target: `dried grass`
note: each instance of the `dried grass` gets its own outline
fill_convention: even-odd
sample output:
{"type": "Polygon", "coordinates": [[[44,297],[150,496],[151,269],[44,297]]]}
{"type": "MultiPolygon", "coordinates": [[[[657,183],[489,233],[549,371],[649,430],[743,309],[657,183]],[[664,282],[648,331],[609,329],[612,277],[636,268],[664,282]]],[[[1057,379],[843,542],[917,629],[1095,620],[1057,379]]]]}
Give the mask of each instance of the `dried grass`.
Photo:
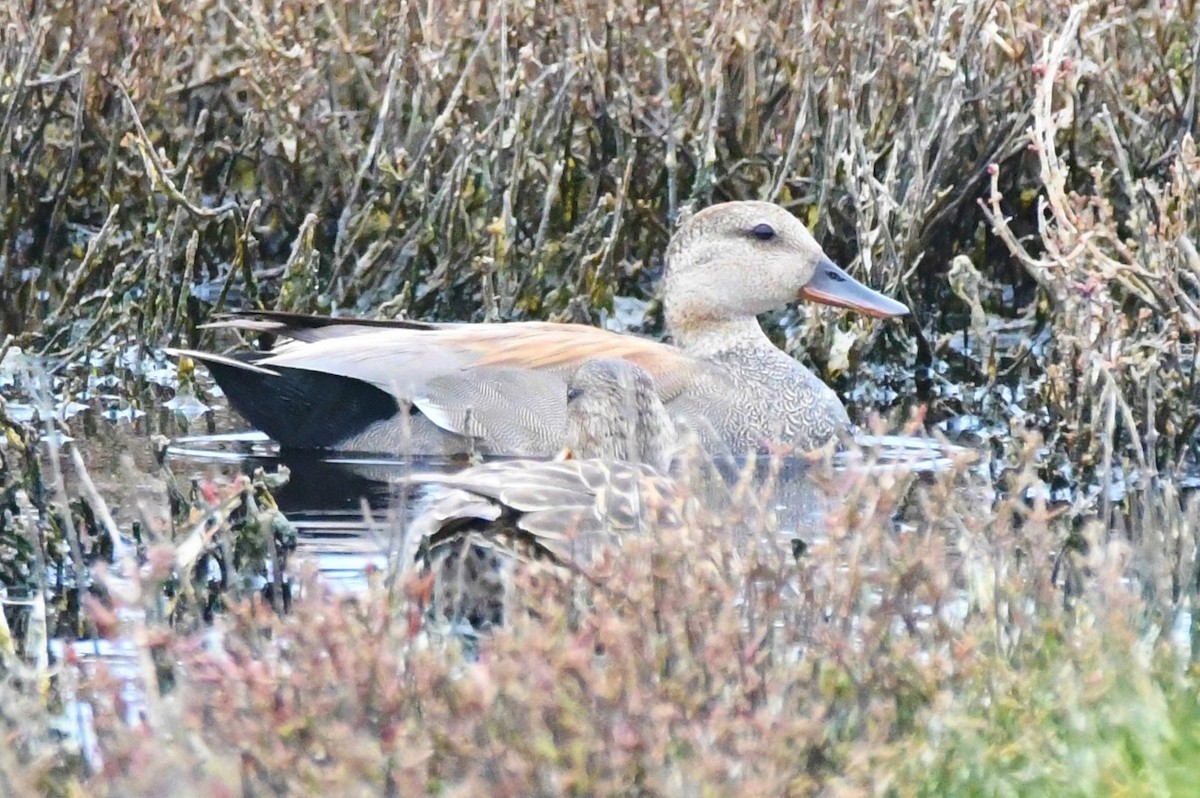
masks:
{"type": "MultiPolygon", "coordinates": [[[[619,294],[649,295],[671,224],[685,209],[732,197],[783,201],[812,225],[829,252],[873,283],[913,303],[919,323],[880,337],[881,328],[811,312],[800,326],[785,318],[791,347],[835,375],[872,384],[859,362],[908,352],[919,379],[900,388],[904,400],[930,402],[934,421],[954,412],[1005,418],[1015,409],[997,398],[996,386],[1030,385],[1035,400],[1015,410],[1088,470],[1107,453],[1144,467],[1176,468],[1193,454],[1197,426],[1194,341],[1200,289],[1195,192],[1196,17],[1191,3],[1131,8],[1106,3],[932,2],[703,2],[576,4],[569,15],[537,4],[317,4],[288,0],[244,8],[207,0],[141,7],[56,0],[2,10],[0,56],[13,80],[0,97],[0,139],[9,155],[0,187],[2,328],[72,361],[106,341],[154,346],[196,336],[210,303],[464,319],[534,317],[594,318],[619,294]],[[1050,348],[1003,351],[980,367],[931,340],[963,326],[962,307],[944,278],[954,255],[965,256],[996,291],[983,290],[981,307],[1049,329],[1050,348]],[[948,398],[919,375],[927,366],[951,368],[968,399],[948,398]],[[840,356],[847,334],[856,345],[851,362],[840,356]]],[[[870,407],[887,401],[884,391],[866,391],[870,407]]]]}

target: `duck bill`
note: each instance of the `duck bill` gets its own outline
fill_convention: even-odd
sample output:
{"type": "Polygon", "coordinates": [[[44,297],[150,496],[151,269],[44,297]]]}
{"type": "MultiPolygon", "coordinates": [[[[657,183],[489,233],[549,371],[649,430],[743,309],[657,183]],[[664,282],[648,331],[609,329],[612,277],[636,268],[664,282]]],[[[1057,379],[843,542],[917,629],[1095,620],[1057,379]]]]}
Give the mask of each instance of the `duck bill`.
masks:
{"type": "Polygon", "coordinates": [[[818,303],[851,309],[873,317],[889,317],[905,315],[910,311],[905,305],[862,284],[828,259],[821,259],[812,278],[798,293],[801,298],[818,303]]]}

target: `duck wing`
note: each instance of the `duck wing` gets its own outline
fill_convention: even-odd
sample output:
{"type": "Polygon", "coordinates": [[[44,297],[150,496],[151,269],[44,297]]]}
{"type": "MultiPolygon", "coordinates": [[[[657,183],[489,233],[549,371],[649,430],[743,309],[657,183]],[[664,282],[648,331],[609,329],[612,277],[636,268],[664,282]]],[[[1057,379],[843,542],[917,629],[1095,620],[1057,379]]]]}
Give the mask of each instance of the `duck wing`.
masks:
{"type": "Polygon", "coordinates": [[[436,546],[445,544],[458,533],[460,524],[439,523],[438,518],[452,518],[456,521],[473,512],[483,528],[472,528],[472,534],[512,553],[531,551],[576,568],[588,566],[601,548],[618,546],[623,535],[642,526],[648,499],[665,494],[668,480],[648,465],[587,460],[544,461],[516,460],[485,464],[454,474],[416,474],[405,478],[409,482],[441,485],[454,491],[440,502],[435,501],[423,516],[421,532],[436,546]],[[478,504],[479,498],[491,501],[497,509],[478,504]],[[491,524],[501,517],[509,519],[509,523],[491,524]]]}
{"type": "MultiPolygon", "coordinates": [[[[366,327],[350,324],[321,327],[272,329],[288,338],[255,363],[260,367],[301,369],[359,380],[375,386],[416,407],[442,428],[455,433],[487,440],[512,424],[537,427],[541,418],[558,436],[565,419],[566,377],[585,360],[601,357],[624,357],[647,369],[665,402],[682,392],[699,363],[675,347],[655,341],[581,325],[531,322],[497,324],[432,325],[416,323],[366,327]]],[[[257,319],[236,320],[241,329],[259,329],[257,319]]]]}

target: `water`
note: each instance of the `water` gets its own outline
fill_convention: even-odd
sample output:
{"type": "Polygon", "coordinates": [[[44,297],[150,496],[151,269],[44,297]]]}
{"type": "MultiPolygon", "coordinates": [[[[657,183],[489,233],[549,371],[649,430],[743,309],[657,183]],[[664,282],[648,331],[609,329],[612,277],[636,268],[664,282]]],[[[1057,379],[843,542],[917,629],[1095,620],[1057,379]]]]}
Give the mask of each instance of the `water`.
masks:
{"type": "MultiPolygon", "coordinates": [[[[412,473],[451,472],[465,466],[462,461],[429,457],[391,458],[312,453],[283,453],[261,434],[252,432],[191,436],[177,438],[166,450],[167,459],[176,470],[195,473],[213,465],[248,472],[260,467],[269,473],[286,467],[289,481],[274,493],[277,503],[297,530],[297,555],[314,563],[322,579],[338,590],[365,589],[367,569],[388,566],[388,553],[398,551],[398,525],[420,512],[429,488],[401,490],[401,480],[412,473]]],[[[949,470],[956,461],[971,454],[967,449],[929,439],[898,436],[859,435],[855,440],[862,450],[838,453],[833,460],[834,474],[868,473],[874,477],[931,474],[949,470]]],[[[809,539],[820,528],[829,500],[808,480],[805,463],[795,459],[785,462],[775,494],[782,534],[809,539]]]]}

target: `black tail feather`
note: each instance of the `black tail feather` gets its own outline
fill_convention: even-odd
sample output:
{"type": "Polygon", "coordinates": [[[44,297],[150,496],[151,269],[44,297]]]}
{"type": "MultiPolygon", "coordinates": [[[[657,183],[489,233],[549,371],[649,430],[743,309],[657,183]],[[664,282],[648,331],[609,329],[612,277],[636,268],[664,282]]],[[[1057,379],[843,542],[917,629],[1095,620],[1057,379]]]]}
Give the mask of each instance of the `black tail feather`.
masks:
{"type": "Polygon", "coordinates": [[[411,329],[432,329],[438,327],[435,323],[398,319],[368,319],[352,317],[336,317],[283,311],[259,310],[236,310],[226,312],[214,317],[214,321],[225,319],[258,319],[276,322],[287,328],[298,329],[316,329],[340,326],[411,329]]]}
{"type": "Polygon", "coordinates": [[[241,353],[230,358],[210,359],[188,353],[204,363],[224,392],[233,408],[255,427],[285,447],[297,449],[334,449],[375,422],[391,418],[399,412],[399,404],[392,395],[377,387],[357,379],[308,370],[271,366],[272,374],[244,367],[234,361],[251,364],[267,353],[241,353]]]}

